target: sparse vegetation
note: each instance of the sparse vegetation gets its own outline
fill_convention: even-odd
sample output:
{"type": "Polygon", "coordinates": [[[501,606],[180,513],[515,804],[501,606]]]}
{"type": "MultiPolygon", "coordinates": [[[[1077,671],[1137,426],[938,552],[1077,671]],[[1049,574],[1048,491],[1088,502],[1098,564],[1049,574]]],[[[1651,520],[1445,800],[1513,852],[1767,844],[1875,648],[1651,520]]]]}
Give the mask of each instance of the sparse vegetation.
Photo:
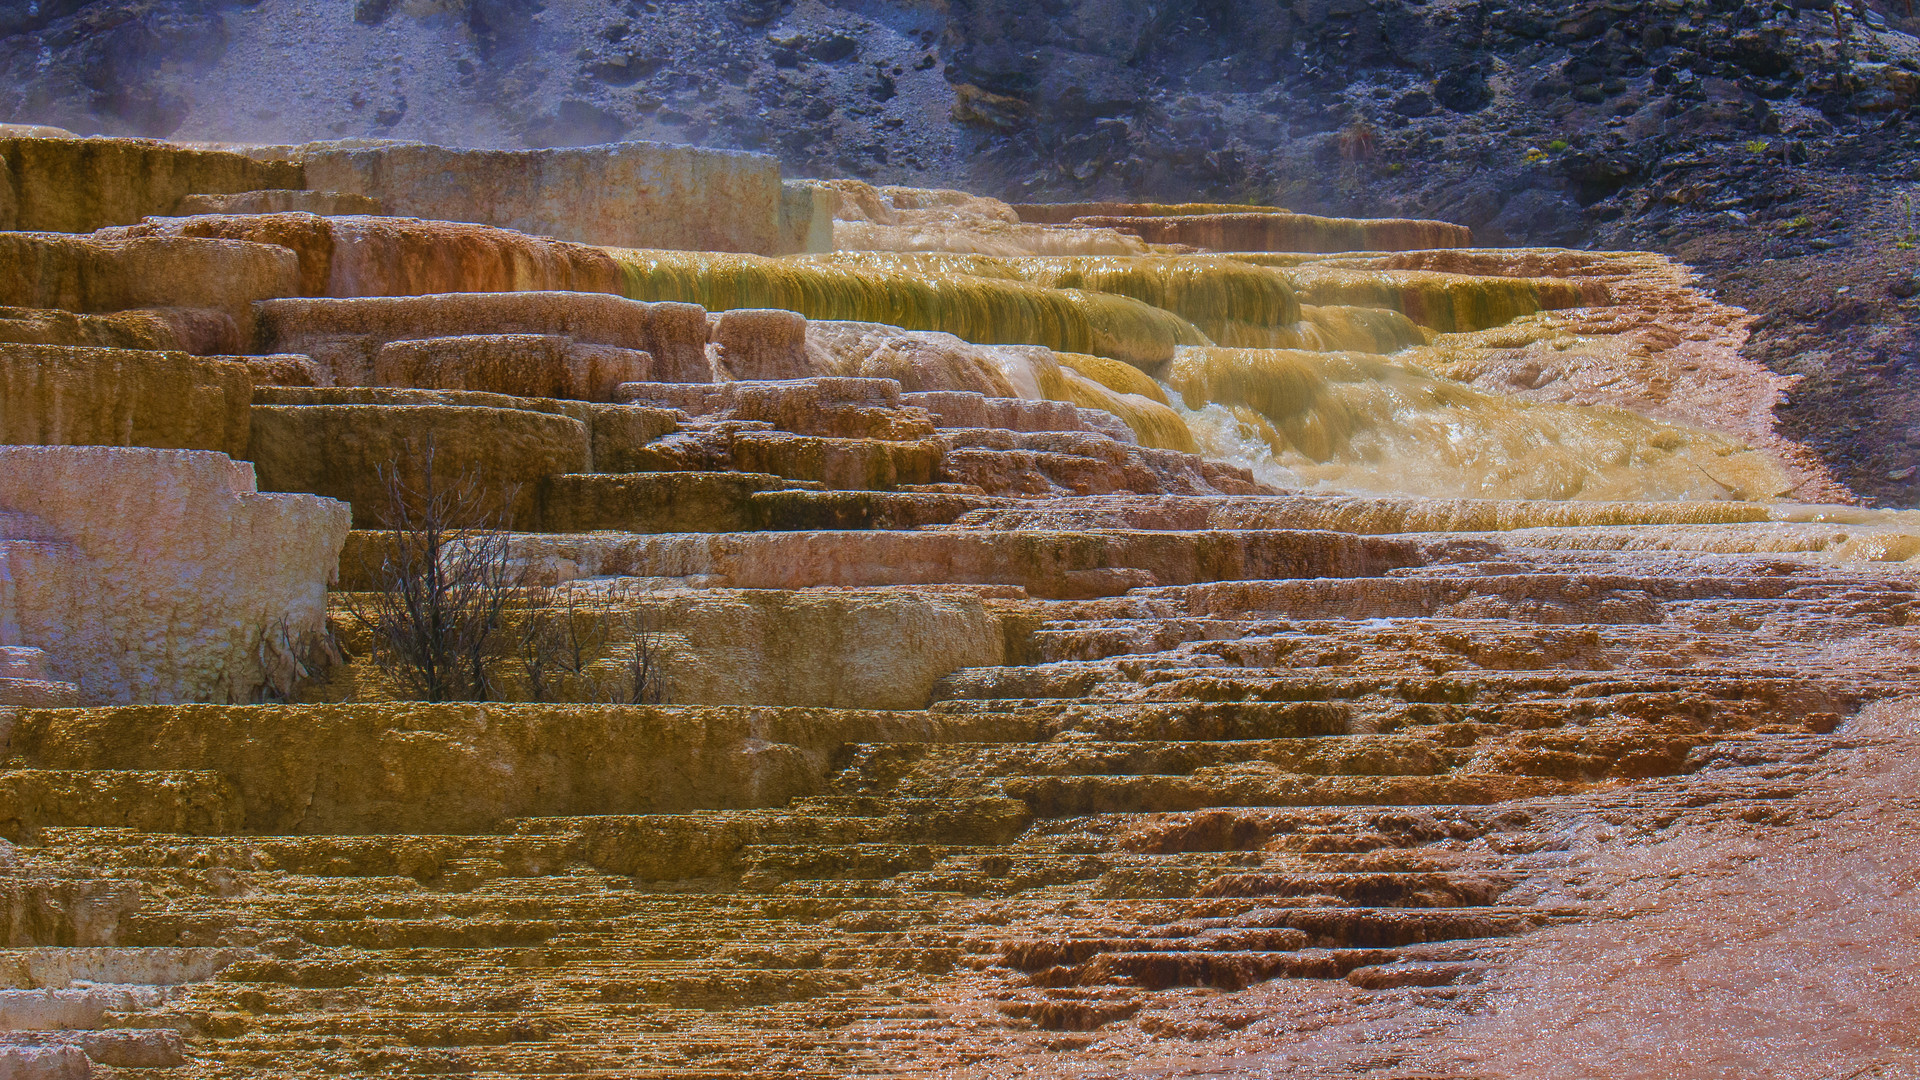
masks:
{"type": "Polygon", "coordinates": [[[527,677],[529,698],[537,702],[567,699],[565,679],[577,685],[584,677],[589,664],[605,643],[605,623],[598,613],[581,606],[578,586],[571,583],[555,587],[537,587],[523,591],[525,611],[520,627],[518,652],[527,677]]]}
{"type": "Polygon", "coordinates": [[[1564,152],[1569,149],[1570,144],[1565,139],[1555,139],[1548,143],[1548,150],[1554,153],[1559,153],[1564,152]]]}
{"type": "Polygon", "coordinates": [[[1343,161],[1352,166],[1372,158],[1375,152],[1377,143],[1377,133],[1372,125],[1362,120],[1356,120],[1343,130],[1338,139],[1339,152],[1343,161]]]}
{"type": "Polygon", "coordinates": [[[662,665],[663,656],[655,616],[648,606],[639,602],[640,597],[630,590],[626,598],[629,602],[621,614],[626,640],[610,650],[610,658],[617,667],[607,691],[611,703],[657,705],[668,701],[668,689],[662,665]]]}
{"type": "Polygon", "coordinates": [[[319,632],[295,632],[288,617],[283,616],[262,626],[255,643],[255,652],[265,679],[257,698],[258,702],[293,702],[301,687],[324,676],[333,667],[345,661],[330,626],[319,632]]]}
{"type": "Polygon", "coordinates": [[[1755,138],[1747,141],[1744,145],[1746,150],[1750,153],[1758,155],[1768,152],[1771,148],[1771,144],[1767,140],[1755,138]]]}
{"type": "Polygon", "coordinates": [[[520,584],[512,563],[509,526],[504,511],[491,510],[479,472],[471,470],[451,482],[439,474],[431,438],[418,447],[410,446],[380,471],[388,502],[380,517],[385,529],[379,564],[361,567],[375,588],[348,600],[349,615],[371,638],[370,660],[380,673],[406,697],[431,702],[488,700],[495,695],[495,668],[502,654],[501,615],[520,584]]]}
{"type": "Polygon", "coordinates": [[[645,601],[647,593],[640,587],[616,585],[595,598],[579,583],[522,590],[524,616],[519,625],[518,652],[527,680],[527,696],[534,701],[600,702],[614,704],[663,704],[668,696],[660,638],[655,617],[645,601]]]}

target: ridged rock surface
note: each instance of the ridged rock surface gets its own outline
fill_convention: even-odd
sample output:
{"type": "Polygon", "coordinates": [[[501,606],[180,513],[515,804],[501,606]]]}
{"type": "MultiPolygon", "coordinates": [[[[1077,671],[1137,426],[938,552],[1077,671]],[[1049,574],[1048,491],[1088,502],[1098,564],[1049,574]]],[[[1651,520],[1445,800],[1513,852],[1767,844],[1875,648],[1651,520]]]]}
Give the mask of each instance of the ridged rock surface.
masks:
{"type": "Polygon", "coordinates": [[[381,347],[374,360],[373,381],[378,386],[478,391],[525,397],[609,402],[622,383],[650,381],[653,366],[651,353],[608,345],[582,345],[558,335],[497,334],[493,335],[461,335],[427,340],[391,342],[381,347]]]}
{"type": "Polygon", "coordinates": [[[197,355],[220,354],[242,348],[237,327],[231,316],[215,310],[168,307],[126,310],[104,314],[79,314],[59,309],[10,307],[0,308],[0,340],[12,344],[36,344],[185,352],[197,355]]]}
{"type": "Polygon", "coordinates": [[[379,200],[365,196],[340,192],[278,189],[221,194],[197,194],[184,196],[176,202],[172,213],[184,216],[207,214],[263,214],[305,212],[328,216],[357,215],[378,215],[383,212],[379,200]]]}

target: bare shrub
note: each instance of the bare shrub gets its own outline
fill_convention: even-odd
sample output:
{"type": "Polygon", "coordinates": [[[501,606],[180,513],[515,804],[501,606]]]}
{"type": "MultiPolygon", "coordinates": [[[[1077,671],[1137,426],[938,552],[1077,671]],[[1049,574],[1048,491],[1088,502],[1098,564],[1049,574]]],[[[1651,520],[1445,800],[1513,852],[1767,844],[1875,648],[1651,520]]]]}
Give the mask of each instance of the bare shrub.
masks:
{"type": "Polygon", "coordinates": [[[283,616],[262,627],[256,636],[255,654],[265,681],[255,694],[255,703],[292,702],[302,686],[325,677],[330,669],[345,661],[329,623],[317,631],[294,632],[287,617],[283,616]]]}
{"type": "Polygon", "coordinates": [[[499,631],[505,606],[520,584],[510,559],[511,537],[506,511],[489,508],[511,504],[511,499],[488,499],[479,470],[469,470],[450,483],[436,472],[434,446],[430,436],[419,449],[408,443],[400,457],[380,469],[388,503],[380,517],[386,530],[379,567],[362,566],[375,587],[370,593],[348,599],[348,613],[372,639],[372,664],[410,698],[432,702],[489,700],[494,694],[493,668],[504,649],[499,631]]]}
{"type": "Polygon", "coordinates": [[[624,624],[626,640],[610,650],[610,658],[616,662],[619,673],[609,690],[609,700],[617,703],[655,705],[667,703],[668,689],[664,673],[664,651],[660,644],[657,622],[650,608],[641,602],[644,595],[640,590],[625,590],[622,599],[626,601],[625,609],[617,614],[624,624]]]}
{"type": "Polygon", "coordinates": [[[517,651],[526,676],[528,697],[534,701],[572,701],[617,704],[665,704],[670,693],[665,675],[665,652],[655,616],[646,602],[651,592],[635,585],[614,585],[598,595],[584,586],[573,584],[523,589],[524,609],[517,640],[517,651]]]}
{"type": "Polygon", "coordinates": [[[558,586],[539,586],[524,590],[525,610],[517,647],[528,681],[528,695],[533,702],[564,700],[563,678],[578,688],[587,677],[586,670],[605,642],[606,621],[600,613],[580,604],[578,587],[570,584],[558,586]]]}

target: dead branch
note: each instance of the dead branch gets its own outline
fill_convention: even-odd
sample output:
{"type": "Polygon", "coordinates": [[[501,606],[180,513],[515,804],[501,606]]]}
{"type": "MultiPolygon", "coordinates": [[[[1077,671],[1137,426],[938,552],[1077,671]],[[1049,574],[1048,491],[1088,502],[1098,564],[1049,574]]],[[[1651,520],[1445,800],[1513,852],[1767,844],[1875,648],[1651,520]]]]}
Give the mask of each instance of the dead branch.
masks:
{"type": "Polygon", "coordinates": [[[493,667],[502,649],[498,634],[506,604],[519,586],[519,575],[511,560],[511,534],[506,513],[488,507],[511,505],[511,499],[488,500],[480,471],[472,468],[450,483],[437,471],[435,446],[430,436],[417,450],[410,442],[380,473],[388,502],[381,517],[386,533],[379,567],[363,567],[375,586],[372,592],[349,600],[348,612],[372,638],[372,663],[410,698],[427,701],[488,700],[493,696],[493,667]]]}

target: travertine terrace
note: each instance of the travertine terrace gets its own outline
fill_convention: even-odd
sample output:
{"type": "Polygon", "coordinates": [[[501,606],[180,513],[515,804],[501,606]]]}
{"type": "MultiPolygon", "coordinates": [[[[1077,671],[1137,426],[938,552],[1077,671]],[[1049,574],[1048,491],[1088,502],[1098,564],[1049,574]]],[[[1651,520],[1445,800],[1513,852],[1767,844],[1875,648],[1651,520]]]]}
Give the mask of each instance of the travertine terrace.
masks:
{"type": "MultiPolygon", "coordinates": [[[[642,144],[528,153],[372,143],[227,148],[70,137],[39,129],[1,141],[0,374],[0,890],[0,1075],[44,1077],[473,1076],[770,1077],[1080,1075],[1590,1076],[1593,1033],[1554,1011],[1585,956],[1641,1014],[1623,1075],[1853,1075],[1911,1064],[1898,1036],[1910,992],[1855,998],[1791,1062],[1703,1042],[1701,1065],[1664,1054],[1657,1001],[1685,979],[1633,975],[1618,950],[1692,956],[1663,934],[1716,849],[1768,852],[1770,889],[1828,858],[1817,821],[1872,849],[1862,790],[1897,817],[1920,663],[1920,521],[1863,509],[1771,421],[1784,382],[1739,360],[1747,315],[1695,290],[1685,269],[1654,255],[1476,248],[1467,229],[1435,221],[1347,221],[1235,206],[1015,206],[966,194],[781,178],[769,159],[642,144]],[[482,478],[487,512],[510,518],[511,589],[486,702],[402,702],[358,618],[388,546],[386,481],[430,437],[439,469],[482,478]],[[576,633],[575,664],[555,672],[515,646],[555,620],[576,633]],[[665,704],[635,704],[640,646],[663,683],[665,704]]],[[[1740,1021],[1763,1029],[1797,1000],[1760,997],[1740,1021]]]]}

